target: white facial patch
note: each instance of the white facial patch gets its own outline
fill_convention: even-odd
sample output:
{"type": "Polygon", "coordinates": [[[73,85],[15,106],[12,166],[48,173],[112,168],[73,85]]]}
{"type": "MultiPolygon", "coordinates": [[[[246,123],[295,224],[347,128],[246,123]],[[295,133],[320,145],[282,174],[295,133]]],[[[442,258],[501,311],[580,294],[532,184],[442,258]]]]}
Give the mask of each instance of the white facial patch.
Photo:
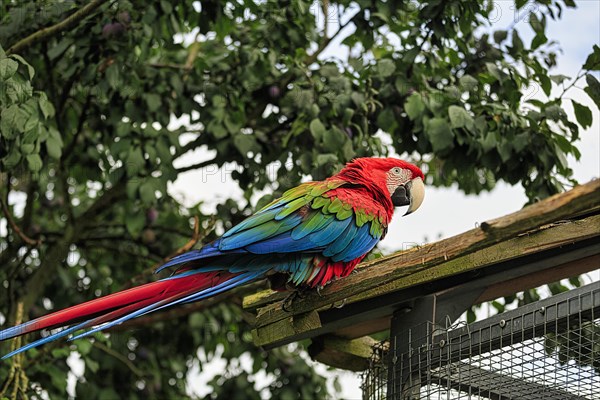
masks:
{"type": "Polygon", "coordinates": [[[412,172],[410,170],[397,167],[395,167],[387,172],[387,178],[386,182],[388,190],[390,194],[394,193],[397,188],[401,185],[405,184],[410,180],[412,176],[412,172]]]}

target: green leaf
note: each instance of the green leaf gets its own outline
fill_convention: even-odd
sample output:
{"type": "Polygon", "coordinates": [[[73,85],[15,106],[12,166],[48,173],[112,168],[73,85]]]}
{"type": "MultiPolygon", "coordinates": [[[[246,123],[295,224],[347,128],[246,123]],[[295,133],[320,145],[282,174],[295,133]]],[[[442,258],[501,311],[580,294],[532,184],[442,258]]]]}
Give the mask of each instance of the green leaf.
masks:
{"type": "Polygon", "coordinates": [[[50,376],[52,384],[57,391],[64,393],[66,392],[67,382],[67,372],[63,371],[58,368],[48,368],[45,372],[50,376]]]}
{"type": "Polygon", "coordinates": [[[544,92],[547,96],[550,96],[552,87],[552,84],[550,79],[546,74],[542,74],[537,76],[540,81],[540,83],[544,92]]]}
{"type": "Polygon", "coordinates": [[[469,324],[475,322],[476,318],[476,315],[472,308],[468,310],[467,311],[467,323],[469,324]]]}
{"type": "Polygon", "coordinates": [[[571,99],[574,110],[576,118],[579,124],[585,129],[591,126],[593,121],[592,112],[588,107],[581,104],[571,99]]]}
{"type": "Polygon", "coordinates": [[[453,105],[448,108],[448,111],[452,128],[460,128],[465,127],[469,128],[469,127],[473,126],[473,119],[469,113],[463,108],[455,105],[453,105]]]}
{"type": "Polygon", "coordinates": [[[476,80],[473,76],[466,74],[459,79],[460,85],[462,88],[470,92],[476,90],[477,87],[479,83],[477,79],[476,80]]]}
{"type": "Polygon", "coordinates": [[[534,50],[538,48],[544,44],[548,42],[548,38],[542,33],[538,33],[532,40],[531,45],[531,50],[534,50]]]}
{"type": "Polygon", "coordinates": [[[48,56],[51,61],[58,57],[66,51],[73,43],[73,39],[66,37],[58,42],[58,43],[52,46],[49,46],[47,53],[48,56]]]}
{"type": "Polygon", "coordinates": [[[145,95],[145,100],[148,107],[151,112],[155,112],[156,111],[160,108],[161,104],[161,98],[159,95],[152,93],[145,95]]]}
{"type": "Polygon", "coordinates": [[[442,118],[432,118],[425,124],[425,131],[432,145],[434,153],[441,152],[450,149],[454,146],[454,136],[450,128],[446,119],[442,118]]]}
{"type": "Polygon", "coordinates": [[[504,75],[503,73],[498,66],[493,63],[487,61],[486,66],[486,67],[491,76],[492,76],[501,82],[503,79],[504,75]]]}
{"type": "Polygon", "coordinates": [[[61,140],[57,140],[55,137],[49,136],[45,142],[48,154],[50,157],[56,160],[59,160],[62,154],[62,142],[61,140]]]}
{"type": "Polygon", "coordinates": [[[411,120],[415,120],[420,117],[423,113],[425,109],[425,105],[420,94],[418,93],[414,93],[409,96],[404,105],[404,108],[408,116],[411,120]]]}
{"type": "Polygon", "coordinates": [[[144,165],[145,161],[142,152],[141,148],[136,146],[137,147],[130,148],[130,150],[126,160],[126,171],[128,176],[135,176],[140,172],[144,165]]]}
{"type": "Polygon", "coordinates": [[[45,119],[47,119],[54,116],[55,112],[54,106],[53,105],[47,98],[45,94],[42,94],[39,99],[39,106],[45,119]]]}
{"type": "Polygon", "coordinates": [[[146,180],[140,185],[139,189],[140,197],[143,203],[147,204],[151,204],[155,202],[156,198],[155,193],[155,189],[153,184],[150,180],[146,180]]]}
{"type": "Polygon", "coordinates": [[[312,135],[316,142],[318,142],[322,139],[326,132],[326,128],[325,127],[319,119],[313,119],[309,125],[309,129],[312,135]]]}
{"type": "Polygon", "coordinates": [[[238,150],[243,156],[247,156],[250,151],[256,153],[261,150],[258,145],[254,136],[246,134],[239,134],[234,137],[233,141],[235,146],[238,150]]]}
{"type": "Polygon", "coordinates": [[[528,14],[529,18],[529,21],[530,25],[536,34],[540,35],[539,34],[544,32],[544,26],[542,22],[535,13],[536,12],[532,12],[528,14]]]}
{"type": "Polygon", "coordinates": [[[506,163],[511,159],[513,148],[512,144],[509,141],[506,140],[502,141],[500,145],[497,149],[503,163],[506,163]]]}
{"type": "Polygon", "coordinates": [[[508,33],[506,30],[499,30],[494,32],[493,36],[496,43],[499,44],[505,40],[507,39],[508,33]]]}
{"type": "Polygon", "coordinates": [[[556,75],[551,75],[550,78],[552,81],[558,85],[562,84],[565,81],[571,78],[568,77],[568,76],[560,74],[556,75]]]}
{"type": "Polygon", "coordinates": [[[108,67],[105,72],[107,81],[108,81],[110,87],[114,89],[118,89],[120,87],[121,83],[120,75],[119,70],[117,66],[113,64],[108,67]]]}
{"type": "Polygon", "coordinates": [[[564,113],[564,110],[559,106],[555,104],[553,104],[545,109],[544,113],[548,119],[555,121],[558,121],[564,113]]]}
{"type": "Polygon", "coordinates": [[[586,77],[586,81],[588,86],[583,89],[592,99],[600,110],[600,82],[592,75],[587,73],[586,77]]]}
{"type": "Polygon", "coordinates": [[[128,215],[125,221],[126,228],[128,232],[132,237],[137,238],[141,232],[144,227],[146,218],[144,213],[139,212],[137,213],[133,213],[132,215],[128,215]]]}
{"type": "Polygon", "coordinates": [[[386,78],[390,76],[395,72],[396,68],[395,63],[390,59],[383,59],[378,62],[377,66],[377,70],[378,74],[381,78],[386,78]]]}
{"type": "Polygon", "coordinates": [[[139,179],[131,179],[127,181],[126,186],[126,192],[128,199],[129,199],[133,200],[137,198],[138,190],[140,183],[141,183],[139,179]]]}
{"type": "Polygon", "coordinates": [[[38,172],[42,169],[43,163],[41,157],[37,154],[28,154],[26,158],[30,171],[34,172],[38,172]]]}
{"type": "Polygon", "coordinates": [[[100,364],[96,361],[89,357],[86,357],[85,360],[85,365],[86,369],[89,369],[92,374],[94,374],[98,371],[100,364]]]}
{"type": "Polygon", "coordinates": [[[523,43],[516,30],[512,30],[512,51],[513,55],[518,55],[524,50],[524,46],[523,43]]]}
{"type": "Polygon", "coordinates": [[[93,345],[91,341],[88,339],[83,339],[85,340],[80,340],[73,342],[76,344],[77,350],[80,354],[81,356],[85,356],[89,354],[91,350],[93,345]]]}
{"type": "Polygon", "coordinates": [[[484,152],[487,152],[496,147],[497,141],[494,132],[491,131],[487,133],[487,134],[483,140],[480,140],[480,143],[484,152]]]}
{"type": "Polygon", "coordinates": [[[593,51],[587,58],[582,68],[585,70],[592,71],[596,71],[600,70],[600,48],[597,44],[593,46],[593,51]]]}
{"type": "Polygon", "coordinates": [[[122,397],[112,388],[104,388],[99,391],[98,398],[98,400],[113,400],[122,397]]]}
{"type": "Polygon", "coordinates": [[[22,64],[26,66],[28,71],[29,79],[30,80],[34,79],[35,71],[34,69],[24,58],[17,54],[12,54],[10,57],[18,61],[22,64]]]}
{"type": "Polygon", "coordinates": [[[3,58],[5,59],[0,59],[0,80],[5,81],[12,77],[16,72],[18,68],[18,63],[13,60],[9,58],[3,58]]]}
{"type": "Polygon", "coordinates": [[[9,170],[16,167],[21,159],[21,154],[17,151],[12,151],[2,161],[5,167],[9,170]]]}
{"type": "Polygon", "coordinates": [[[377,120],[376,122],[378,127],[384,131],[384,132],[391,133],[396,129],[398,125],[393,110],[390,108],[386,108],[377,116],[377,120]]]}
{"type": "Polygon", "coordinates": [[[323,139],[323,143],[324,149],[330,152],[334,153],[339,151],[343,149],[344,144],[348,139],[346,134],[337,128],[334,127],[326,133],[324,134],[323,139]]]}

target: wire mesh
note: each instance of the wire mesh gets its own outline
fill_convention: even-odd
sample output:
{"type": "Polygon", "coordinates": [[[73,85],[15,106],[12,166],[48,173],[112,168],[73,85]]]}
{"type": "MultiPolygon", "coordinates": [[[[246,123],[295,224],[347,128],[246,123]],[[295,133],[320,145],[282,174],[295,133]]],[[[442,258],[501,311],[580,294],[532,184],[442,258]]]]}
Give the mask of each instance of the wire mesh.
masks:
{"type": "Polygon", "coordinates": [[[428,322],[391,337],[392,346],[380,345],[374,348],[370,369],[363,374],[363,399],[375,400],[386,399],[414,400],[419,399],[542,399],[547,400],[600,399],[600,290],[596,284],[596,289],[585,291],[578,290],[572,295],[550,303],[546,300],[543,306],[530,305],[471,324],[461,323],[441,328],[428,322]],[[408,343],[403,346],[393,341],[408,338],[408,343]],[[395,348],[405,351],[393,353],[395,348]]]}

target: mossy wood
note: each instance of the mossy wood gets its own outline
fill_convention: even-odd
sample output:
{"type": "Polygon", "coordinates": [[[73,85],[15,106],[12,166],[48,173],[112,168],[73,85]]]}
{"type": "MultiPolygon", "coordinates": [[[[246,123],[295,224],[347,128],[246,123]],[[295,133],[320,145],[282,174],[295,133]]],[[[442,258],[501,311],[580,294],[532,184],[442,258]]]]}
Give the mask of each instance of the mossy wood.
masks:
{"type": "MultiPolygon", "coordinates": [[[[565,193],[553,196],[512,214],[483,223],[477,228],[441,241],[391,255],[359,266],[356,273],[344,279],[332,283],[322,290],[320,294],[312,293],[283,310],[282,294],[266,291],[244,298],[244,308],[258,310],[254,335],[257,345],[271,347],[327,333],[344,331],[349,338],[355,337],[349,325],[353,322],[332,323],[331,318],[322,319],[331,307],[344,301],[347,313],[352,313],[353,304],[375,301],[383,296],[404,292],[411,288],[431,285],[446,278],[505,262],[548,253],[571,248],[573,244],[580,243],[588,244],[591,250],[578,255],[576,260],[569,259],[567,264],[554,255],[556,261],[543,267],[544,271],[539,273],[527,272],[527,282],[541,284],[578,274],[598,267],[598,241],[600,234],[600,181],[596,180],[565,193]],[[545,268],[555,268],[552,274],[545,268]],[[570,268],[572,261],[577,268],[570,268]]],[[[369,331],[369,320],[355,321],[361,336],[381,330],[382,323],[373,323],[374,331],[369,331]]],[[[490,286],[494,295],[508,295],[515,285],[490,286]]],[[[376,322],[391,316],[389,310],[378,310],[373,308],[371,321],[376,322]]]]}

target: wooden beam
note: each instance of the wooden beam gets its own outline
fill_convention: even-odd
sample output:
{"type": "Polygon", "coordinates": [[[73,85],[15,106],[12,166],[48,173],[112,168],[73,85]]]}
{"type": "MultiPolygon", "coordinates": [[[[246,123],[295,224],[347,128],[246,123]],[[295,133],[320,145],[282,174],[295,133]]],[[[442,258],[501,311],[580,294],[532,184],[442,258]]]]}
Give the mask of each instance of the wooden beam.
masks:
{"type": "Polygon", "coordinates": [[[587,272],[600,268],[600,255],[596,254],[585,258],[560,265],[549,270],[545,270],[543,274],[535,273],[497,283],[488,287],[476,301],[477,304],[493,300],[545,284],[555,282],[567,278],[575,277],[587,272]]]}
{"type": "MultiPolygon", "coordinates": [[[[333,283],[345,293],[349,293],[348,298],[349,315],[352,316],[352,304],[372,299],[379,296],[401,293],[408,288],[436,283],[451,276],[509,262],[517,261],[526,257],[554,251],[554,258],[558,258],[555,250],[566,248],[573,244],[600,237],[600,215],[595,215],[584,219],[547,225],[536,231],[530,230],[526,233],[509,240],[502,241],[482,249],[435,263],[435,269],[429,264],[415,261],[414,252],[422,253],[423,249],[410,251],[411,255],[403,258],[397,255],[375,263],[370,270],[363,270],[347,278],[333,283]],[[372,273],[384,281],[373,287],[371,277],[372,273]],[[380,276],[380,269],[387,271],[392,277],[380,276]],[[357,278],[363,277],[366,284],[357,278]]],[[[281,302],[261,308],[257,317],[256,332],[259,337],[263,331],[262,339],[255,343],[261,345],[274,346],[304,338],[330,332],[321,322],[310,329],[305,331],[295,329],[290,337],[285,327],[300,309],[325,315],[331,306],[331,298],[338,302],[337,294],[328,292],[322,293],[323,297],[312,295],[292,305],[292,312],[286,312],[281,309],[281,302]]],[[[378,320],[384,316],[374,309],[371,315],[378,320]]],[[[549,261],[543,270],[557,265],[549,261]]],[[[338,324],[333,331],[344,328],[338,324]]],[[[589,268],[598,268],[592,265],[587,264],[589,268]]],[[[591,248],[599,250],[597,245],[591,248]]],[[[510,275],[510,270],[505,273],[510,275]]]]}
{"type": "Polygon", "coordinates": [[[253,329],[252,332],[254,343],[259,346],[261,346],[278,341],[287,337],[293,336],[303,332],[315,330],[322,326],[318,312],[314,311],[306,313],[288,317],[284,319],[278,320],[274,323],[262,329],[253,329]]]}
{"type": "MultiPolygon", "coordinates": [[[[480,227],[447,239],[359,265],[357,272],[341,280],[333,282],[324,288],[319,295],[311,294],[304,300],[293,303],[287,312],[282,311],[282,302],[278,301],[260,309],[257,318],[257,326],[263,326],[293,315],[305,313],[346,300],[347,304],[380,295],[393,288],[396,281],[412,274],[472,253],[476,251],[507,240],[517,235],[534,231],[545,225],[600,208],[600,179],[578,187],[568,192],[556,195],[501,218],[482,223],[480,227]]],[[[262,296],[260,300],[263,305],[270,298],[262,296]]],[[[247,308],[253,308],[252,303],[246,302],[247,308]]]]}
{"type": "Polygon", "coordinates": [[[279,292],[268,289],[266,289],[259,292],[244,297],[243,302],[243,308],[247,310],[254,310],[274,302],[283,300],[290,294],[285,292],[279,292]]]}
{"type": "Polygon", "coordinates": [[[315,360],[334,367],[357,372],[366,370],[369,366],[370,360],[373,354],[373,348],[379,342],[367,336],[361,338],[350,340],[331,335],[327,335],[314,339],[308,349],[309,355],[315,360]]]}

